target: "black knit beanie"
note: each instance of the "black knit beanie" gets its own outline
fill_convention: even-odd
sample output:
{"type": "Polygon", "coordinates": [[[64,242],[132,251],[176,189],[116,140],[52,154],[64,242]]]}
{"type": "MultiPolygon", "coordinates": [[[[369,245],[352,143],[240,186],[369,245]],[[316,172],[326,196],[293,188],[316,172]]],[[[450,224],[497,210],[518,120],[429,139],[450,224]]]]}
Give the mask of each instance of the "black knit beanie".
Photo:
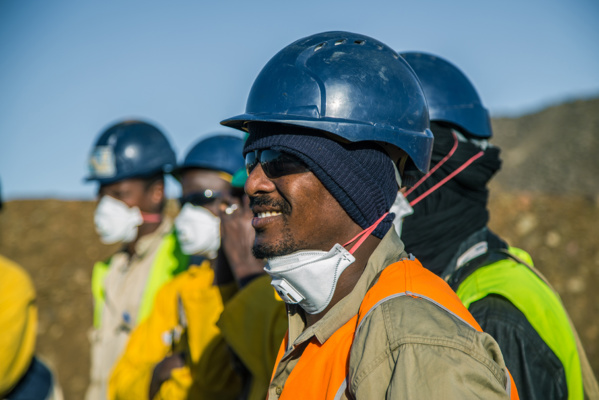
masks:
{"type": "MultiPolygon", "coordinates": [[[[398,189],[392,160],[384,150],[374,142],[354,142],[342,143],[332,139],[328,133],[313,129],[274,123],[250,122],[249,127],[249,135],[244,148],[244,155],[251,151],[269,148],[291,154],[305,163],[356,224],[365,229],[374,224],[384,213],[388,212],[395,199],[398,189]]],[[[393,214],[391,213],[378,226],[372,234],[381,239],[392,226],[393,214]]]]}

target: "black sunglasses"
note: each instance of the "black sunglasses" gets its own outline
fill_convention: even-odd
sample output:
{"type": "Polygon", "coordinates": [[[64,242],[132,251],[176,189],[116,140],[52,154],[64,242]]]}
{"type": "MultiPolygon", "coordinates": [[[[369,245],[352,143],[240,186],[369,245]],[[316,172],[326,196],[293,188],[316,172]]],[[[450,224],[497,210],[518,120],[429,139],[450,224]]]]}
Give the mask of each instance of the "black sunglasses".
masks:
{"type": "Polygon", "coordinates": [[[183,207],[186,203],[190,203],[194,206],[204,206],[214,202],[214,201],[223,197],[222,193],[213,191],[209,189],[202,192],[195,192],[179,198],[180,207],[183,207]]]}
{"type": "Polygon", "coordinates": [[[248,177],[259,162],[265,174],[268,178],[273,179],[292,174],[308,172],[309,168],[300,160],[292,155],[275,150],[267,149],[263,150],[257,150],[247,153],[245,157],[245,164],[248,177]]]}

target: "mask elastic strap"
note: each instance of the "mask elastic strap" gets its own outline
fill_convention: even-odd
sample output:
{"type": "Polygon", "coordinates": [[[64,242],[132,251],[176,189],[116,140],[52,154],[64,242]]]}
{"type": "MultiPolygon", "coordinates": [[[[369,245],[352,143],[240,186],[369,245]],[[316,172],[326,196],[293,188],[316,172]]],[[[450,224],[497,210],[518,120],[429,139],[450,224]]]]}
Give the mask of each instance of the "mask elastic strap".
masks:
{"type": "Polygon", "coordinates": [[[144,222],[149,223],[160,223],[162,220],[162,215],[159,213],[151,213],[141,212],[142,218],[144,222]]]}
{"type": "MultiPolygon", "coordinates": [[[[463,164],[439,182],[415,199],[409,202],[410,206],[414,206],[436,190],[438,189],[466,168],[476,160],[484,155],[484,151],[480,151],[469,159],[463,164]]],[[[411,188],[406,192],[405,197],[412,193],[417,187],[429,177],[454,154],[458,146],[458,138],[456,133],[452,130],[452,134],[454,138],[454,145],[448,154],[424,176],[411,188]]]]}
{"type": "Polygon", "coordinates": [[[454,143],[452,148],[444,158],[438,163],[426,174],[419,180],[408,190],[406,192],[404,196],[407,198],[413,191],[417,188],[429,177],[445,163],[455,152],[458,146],[458,139],[456,133],[452,130],[452,134],[454,138],[454,143]]]}
{"type": "Polygon", "coordinates": [[[355,241],[358,237],[359,239],[352,247],[349,251],[350,254],[353,254],[359,247],[368,237],[384,219],[389,213],[387,212],[379,218],[375,223],[361,232],[353,238],[346,243],[342,246],[344,247],[355,241]]]}

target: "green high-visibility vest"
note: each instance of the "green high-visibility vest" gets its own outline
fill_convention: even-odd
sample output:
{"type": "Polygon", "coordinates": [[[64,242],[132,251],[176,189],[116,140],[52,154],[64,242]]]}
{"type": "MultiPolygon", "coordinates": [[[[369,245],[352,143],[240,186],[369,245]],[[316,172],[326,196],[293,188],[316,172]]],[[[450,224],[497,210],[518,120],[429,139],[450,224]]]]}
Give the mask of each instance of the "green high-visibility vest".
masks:
{"type": "MultiPolygon", "coordinates": [[[[189,257],[182,252],[175,232],[173,231],[164,237],[157,252],[142,296],[142,300],[137,315],[137,323],[143,321],[149,314],[151,310],[155,296],[162,285],[170,280],[177,274],[186,270],[189,262],[189,257]]],[[[102,313],[105,301],[104,280],[109,270],[110,260],[95,263],[92,274],[92,292],[94,300],[94,327],[99,328],[101,324],[102,313]]]]}
{"type": "MultiPolygon", "coordinates": [[[[556,355],[564,367],[568,390],[568,399],[583,399],[583,384],[581,368],[575,337],[570,326],[568,317],[560,299],[531,269],[511,258],[507,258],[477,269],[463,281],[456,292],[458,296],[467,308],[473,303],[491,294],[496,294],[502,296],[508,300],[523,313],[529,322],[543,340],[556,355]]],[[[510,247],[508,252],[532,266],[532,260],[529,254],[520,249],[510,247]]]]}

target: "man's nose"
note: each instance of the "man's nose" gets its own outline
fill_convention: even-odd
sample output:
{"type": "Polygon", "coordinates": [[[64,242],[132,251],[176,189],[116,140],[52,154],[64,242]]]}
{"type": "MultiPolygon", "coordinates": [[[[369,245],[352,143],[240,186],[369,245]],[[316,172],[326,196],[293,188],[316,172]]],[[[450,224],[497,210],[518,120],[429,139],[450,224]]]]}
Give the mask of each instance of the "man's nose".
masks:
{"type": "Polygon", "coordinates": [[[273,192],[276,188],[272,180],[269,179],[264,172],[259,162],[254,169],[250,173],[247,179],[244,187],[246,194],[251,197],[256,196],[260,194],[273,192]]]}

